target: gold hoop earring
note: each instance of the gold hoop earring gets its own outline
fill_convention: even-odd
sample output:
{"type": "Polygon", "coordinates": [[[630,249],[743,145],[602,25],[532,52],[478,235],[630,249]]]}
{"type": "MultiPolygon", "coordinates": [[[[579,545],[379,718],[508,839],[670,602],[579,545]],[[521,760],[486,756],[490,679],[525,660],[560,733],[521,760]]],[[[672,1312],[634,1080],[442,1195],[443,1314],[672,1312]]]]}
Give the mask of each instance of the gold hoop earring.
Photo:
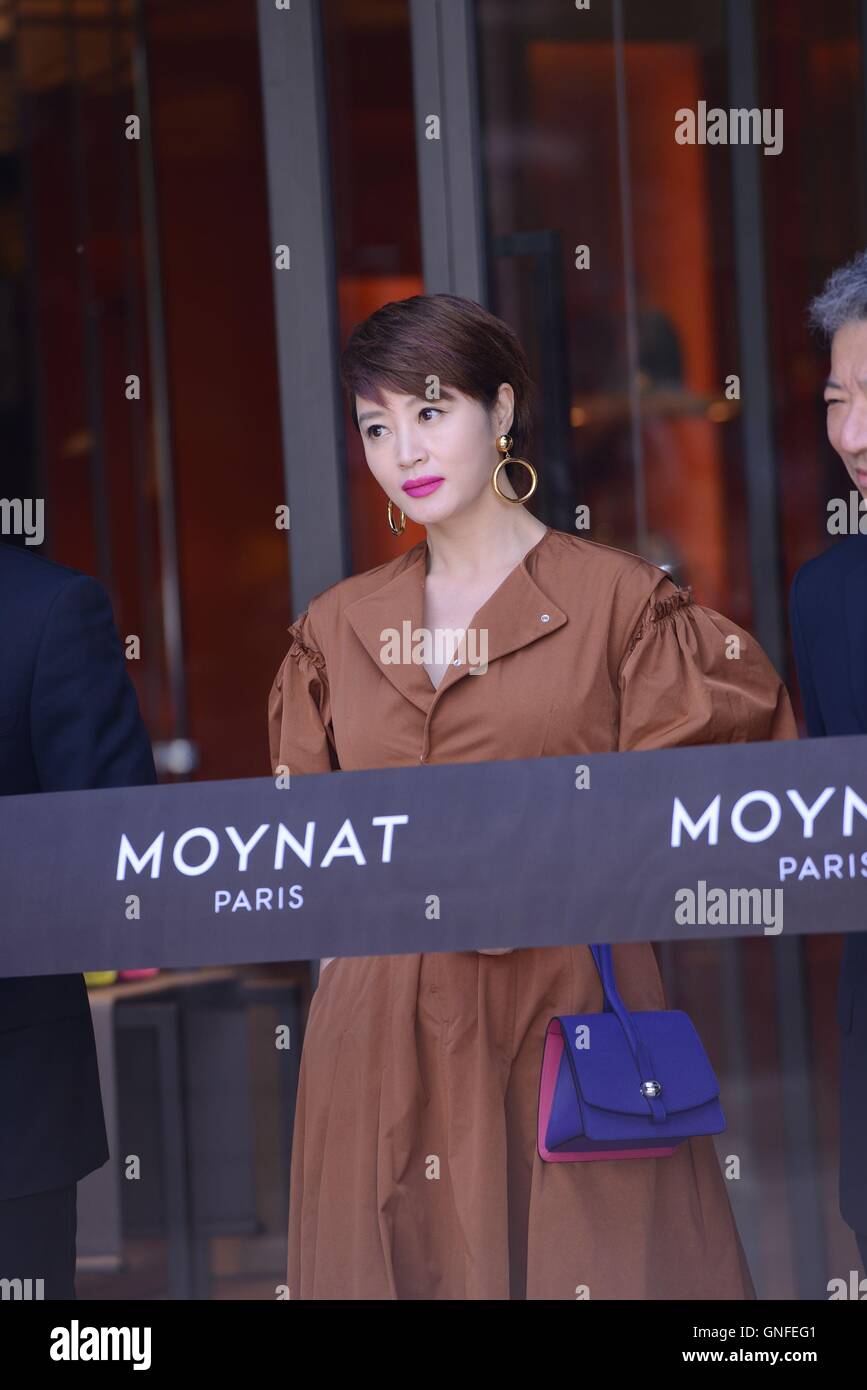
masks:
{"type": "Polygon", "coordinates": [[[492,476],[492,485],[497,496],[508,503],[523,504],[535,493],[538,481],[538,475],[536,469],[527,460],[520,458],[513,458],[509,452],[513,441],[511,435],[501,435],[496,442],[498,451],[505,456],[497,463],[492,476]],[[501,469],[509,463],[519,463],[528,470],[531,476],[531,484],[527,493],[521,497],[510,497],[506,495],[499,489],[497,480],[501,469]]]}
{"type": "Polygon", "coordinates": [[[399,535],[403,533],[405,529],[406,519],[405,513],[401,510],[400,515],[400,525],[395,525],[393,511],[393,501],[389,499],[387,507],[387,517],[389,528],[394,535],[399,535]]]}

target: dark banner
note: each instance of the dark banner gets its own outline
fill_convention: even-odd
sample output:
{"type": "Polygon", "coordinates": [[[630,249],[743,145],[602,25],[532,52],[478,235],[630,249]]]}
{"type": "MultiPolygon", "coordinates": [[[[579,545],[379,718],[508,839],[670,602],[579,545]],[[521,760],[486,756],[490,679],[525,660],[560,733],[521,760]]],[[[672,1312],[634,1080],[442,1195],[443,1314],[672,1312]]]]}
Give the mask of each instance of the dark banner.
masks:
{"type": "Polygon", "coordinates": [[[288,788],[275,778],[0,798],[0,975],[226,963],[692,937],[852,931],[867,927],[867,737],[579,756],[296,777],[288,788]]]}

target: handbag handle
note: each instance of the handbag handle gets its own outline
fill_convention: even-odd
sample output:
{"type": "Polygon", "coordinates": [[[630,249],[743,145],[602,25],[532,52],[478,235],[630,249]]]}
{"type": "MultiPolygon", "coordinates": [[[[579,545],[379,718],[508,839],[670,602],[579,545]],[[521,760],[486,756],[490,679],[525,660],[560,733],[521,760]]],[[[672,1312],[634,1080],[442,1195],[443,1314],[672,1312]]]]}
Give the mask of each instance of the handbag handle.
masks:
{"type": "MultiPolygon", "coordinates": [[[[620,996],[616,983],[611,946],[607,943],[599,945],[591,945],[590,949],[602,982],[605,1003],[603,1011],[614,1012],[622,1027],[636,1062],[640,1074],[644,1081],[656,1080],[652,1059],[638,1033],[630,1012],[620,996]]],[[[665,1105],[654,1097],[645,1096],[654,1118],[663,1119],[666,1115],[665,1105]]]]}

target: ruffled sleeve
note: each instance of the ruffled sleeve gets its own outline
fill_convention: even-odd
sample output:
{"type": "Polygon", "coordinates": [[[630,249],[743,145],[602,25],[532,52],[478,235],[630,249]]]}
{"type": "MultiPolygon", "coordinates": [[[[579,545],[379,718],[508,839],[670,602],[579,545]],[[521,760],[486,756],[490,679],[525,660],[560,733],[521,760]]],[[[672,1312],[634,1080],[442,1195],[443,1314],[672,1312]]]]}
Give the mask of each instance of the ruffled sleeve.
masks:
{"type": "Polygon", "coordinates": [[[691,588],[677,588],[671,579],[664,575],[644,608],[628,642],[619,671],[620,712],[618,749],[637,750],[680,746],[798,738],[798,732],[787,691],[761,647],[748,633],[720,614],[695,603],[691,588]]]}
{"type": "Polygon", "coordinates": [[[290,775],[340,770],[333,735],[329,686],[325,659],[312,633],[309,612],[305,612],[289,628],[290,646],[274,680],[268,699],[268,727],[272,773],[276,774],[279,767],[288,769],[290,775]]]}

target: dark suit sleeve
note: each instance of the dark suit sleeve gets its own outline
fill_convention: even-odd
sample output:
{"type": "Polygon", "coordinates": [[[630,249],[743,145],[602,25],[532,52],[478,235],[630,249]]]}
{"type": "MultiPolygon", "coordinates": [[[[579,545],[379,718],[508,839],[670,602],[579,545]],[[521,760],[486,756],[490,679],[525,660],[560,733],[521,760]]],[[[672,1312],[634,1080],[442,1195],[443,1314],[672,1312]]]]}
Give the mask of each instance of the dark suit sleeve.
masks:
{"type": "Polygon", "coordinates": [[[808,646],[804,633],[799,610],[799,587],[801,580],[802,571],[798,571],[793,582],[790,597],[790,618],[799,684],[801,691],[809,737],[824,737],[827,731],[823,720],[813,679],[808,646]]]}
{"type": "Polygon", "coordinates": [[[31,700],[32,744],[41,791],[54,791],[151,784],[157,781],[149,738],[144,727],[107,595],[98,582],[86,576],[76,576],[64,585],[53,602],[44,627],[37,656],[31,700]]]}

